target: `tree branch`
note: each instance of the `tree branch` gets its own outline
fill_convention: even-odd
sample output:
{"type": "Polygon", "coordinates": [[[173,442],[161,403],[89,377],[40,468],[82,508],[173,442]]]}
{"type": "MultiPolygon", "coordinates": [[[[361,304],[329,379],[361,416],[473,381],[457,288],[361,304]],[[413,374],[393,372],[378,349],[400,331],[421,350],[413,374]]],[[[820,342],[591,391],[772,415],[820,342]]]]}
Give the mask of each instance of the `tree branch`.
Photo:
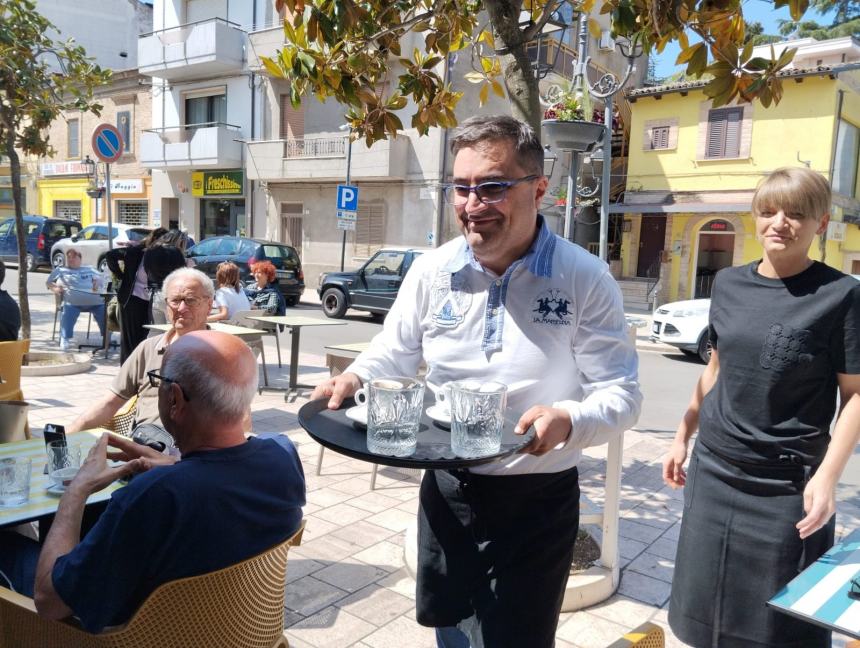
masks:
{"type": "Polygon", "coordinates": [[[561,2],[556,2],[556,0],[552,0],[545,5],[539,18],[529,27],[522,31],[522,42],[527,43],[535,39],[549,20],[555,10],[560,6],[561,2]]]}
{"type": "Polygon", "coordinates": [[[382,30],[365,39],[365,42],[373,42],[384,36],[392,34],[402,29],[407,30],[413,26],[425,20],[427,20],[437,15],[445,0],[436,0],[432,9],[426,12],[417,15],[399,24],[382,30]]]}

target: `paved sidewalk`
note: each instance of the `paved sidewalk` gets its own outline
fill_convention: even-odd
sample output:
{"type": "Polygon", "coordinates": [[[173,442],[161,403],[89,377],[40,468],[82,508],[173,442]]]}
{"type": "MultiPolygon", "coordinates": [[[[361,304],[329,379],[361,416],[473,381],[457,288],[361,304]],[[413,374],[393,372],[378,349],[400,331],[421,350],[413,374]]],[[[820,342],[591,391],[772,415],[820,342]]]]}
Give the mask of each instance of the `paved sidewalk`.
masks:
{"type": "MultiPolygon", "coordinates": [[[[293,403],[285,403],[281,393],[263,392],[252,405],[254,432],[286,433],[297,446],[305,468],[308,489],[307,524],[303,544],[291,551],[288,567],[285,632],[292,647],[432,648],[435,644],[432,631],[415,623],[414,583],[406,573],[403,560],[404,531],[414,519],[417,508],[418,482],[413,472],[381,468],[375,492],[370,490],[370,465],[326,450],[321,475],[314,474],[319,447],[297,424],[296,413],[309,394],[305,391],[293,403]]],[[[562,614],[557,635],[557,647],[599,648],[608,645],[626,631],[649,619],[667,629],[666,610],[683,502],[681,494],[665,487],[660,476],[660,459],[671,439],[669,434],[631,430],[625,434],[620,533],[622,577],[618,592],[611,599],[588,610],[562,614]]],[[[96,360],[88,373],[64,377],[23,378],[23,391],[31,404],[30,423],[37,430],[47,422],[67,423],[104,391],[117,371],[117,354],[110,361],[96,360]]],[[[589,452],[580,465],[582,493],[600,505],[605,464],[601,447],[589,452]]],[[[34,317],[33,347],[48,347],[53,315],[53,298],[37,295],[31,301],[34,317]]],[[[313,384],[328,376],[321,356],[301,354],[301,381],[313,384]]],[[[855,492],[851,501],[840,504],[839,531],[860,526],[860,500],[855,492]]],[[[666,646],[683,646],[669,633],[666,646]]],[[[281,379],[286,381],[288,366],[279,371],[281,379]]],[[[270,379],[280,370],[270,365],[270,379]]]]}

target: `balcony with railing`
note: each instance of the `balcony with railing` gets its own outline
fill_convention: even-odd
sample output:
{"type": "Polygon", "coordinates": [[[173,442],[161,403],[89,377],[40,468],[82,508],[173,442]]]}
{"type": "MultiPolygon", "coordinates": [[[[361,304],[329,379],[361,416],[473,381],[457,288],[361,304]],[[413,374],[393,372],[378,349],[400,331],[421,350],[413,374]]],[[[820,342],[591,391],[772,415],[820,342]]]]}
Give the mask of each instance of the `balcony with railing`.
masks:
{"type": "Polygon", "coordinates": [[[171,80],[180,80],[211,76],[240,71],[243,67],[244,55],[245,32],[238,25],[219,18],[213,18],[140,35],[138,42],[138,66],[141,74],[171,80]]]}
{"type": "Polygon", "coordinates": [[[242,166],[242,148],[240,127],[222,123],[211,122],[172,127],[144,130],[141,135],[140,156],[143,167],[167,170],[183,170],[217,168],[233,168],[242,166]]]}
{"type": "MultiPolygon", "coordinates": [[[[284,181],[310,179],[333,181],[343,179],[346,171],[346,161],[348,149],[348,139],[345,135],[296,139],[284,139],[248,142],[247,178],[256,180],[273,181],[284,181]]],[[[375,142],[369,149],[361,139],[352,143],[351,174],[352,179],[388,179],[406,177],[408,137],[403,137],[375,142]]]]}

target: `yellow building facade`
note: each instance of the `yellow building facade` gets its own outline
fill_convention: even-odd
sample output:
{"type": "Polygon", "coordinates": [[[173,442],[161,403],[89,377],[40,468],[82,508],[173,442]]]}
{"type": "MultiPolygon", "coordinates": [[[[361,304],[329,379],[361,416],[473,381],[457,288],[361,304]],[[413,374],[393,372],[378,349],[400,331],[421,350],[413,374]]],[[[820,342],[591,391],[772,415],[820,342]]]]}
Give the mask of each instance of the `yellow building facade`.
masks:
{"type": "Polygon", "coordinates": [[[790,70],[783,73],[784,96],[779,104],[765,108],[759,103],[737,103],[716,109],[702,91],[704,81],[638,89],[627,94],[632,108],[630,149],[624,201],[609,210],[623,218],[620,277],[650,281],[658,303],[709,296],[714,273],[722,267],[745,264],[762,257],[749,207],[757,182],[778,167],[806,165],[828,177],[834,189],[830,228],[813,251],[814,257],[847,273],[860,274],[860,179],[857,172],[860,140],[860,64],[790,70]]]}

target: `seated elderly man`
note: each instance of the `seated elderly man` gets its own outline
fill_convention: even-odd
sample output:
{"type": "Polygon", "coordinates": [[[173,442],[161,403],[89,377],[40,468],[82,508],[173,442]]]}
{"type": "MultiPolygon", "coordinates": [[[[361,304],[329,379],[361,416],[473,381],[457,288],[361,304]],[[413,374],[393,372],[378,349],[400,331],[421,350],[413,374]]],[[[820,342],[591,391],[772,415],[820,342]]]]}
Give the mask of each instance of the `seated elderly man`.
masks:
{"type": "Polygon", "coordinates": [[[103,287],[102,275],[92,266],[82,266],[82,255],[76,248],[69,248],[66,253],[66,265],[53,269],[46,282],[46,287],[56,294],[62,296],[63,303],[60,324],[60,349],[64,351],[70,348],[74,335],[75,325],[81,312],[89,312],[95,318],[101,334],[105,336],[105,307],[103,299],[98,293],[103,287]]]}
{"type": "MultiPolygon", "coordinates": [[[[286,540],[299,528],[306,496],[302,465],[293,444],[284,435],[244,438],[242,422],[257,389],[257,366],[251,350],[240,340],[223,332],[203,331],[184,335],[166,349],[162,369],[149,372],[156,384],[162,423],[174,437],[183,456],[179,462],[122,437],[104,435],[95,446],[61,498],[56,516],[41,550],[35,570],[35,602],[39,615],[56,620],[75,615],[85,629],[93,633],[128,621],[139,606],[161,583],[218,570],[252,557],[286,540]],[[87,497],[120,477],[136,474],[126,486],[115,491],[106,510],[82,541],[79,532],[87,497]],[[107,463],[109,443],[121,449],[109,456],[128,461],[114,468],[107,463]]],[[[25,569],[10,570],[18,581],[16,589],[26,594],[34,586],[25,569]]],[[[36,544],[27,545],[31,564],[36,544]]]]}
{"type": "Polygon", "coordinates": [[[166,315],[173,328],[164,334],[148,338],[136,348],[123,364],[111,386],[108,394],[83,413],[67,428],[68,433],[105,425],[127,400],[137,395],[138,399],[134,426],[148,423],[160,425],[157,402],[158,390],[152,385],[147,377],[149,371],[160,369],[165,351],[169,345],[188,333],[205,329],[208,315],[211,309],[214,293],[213,281],[196,269],[182,268],[171,272],[164,281],[163,287],[166,298],[166,315]]]}

